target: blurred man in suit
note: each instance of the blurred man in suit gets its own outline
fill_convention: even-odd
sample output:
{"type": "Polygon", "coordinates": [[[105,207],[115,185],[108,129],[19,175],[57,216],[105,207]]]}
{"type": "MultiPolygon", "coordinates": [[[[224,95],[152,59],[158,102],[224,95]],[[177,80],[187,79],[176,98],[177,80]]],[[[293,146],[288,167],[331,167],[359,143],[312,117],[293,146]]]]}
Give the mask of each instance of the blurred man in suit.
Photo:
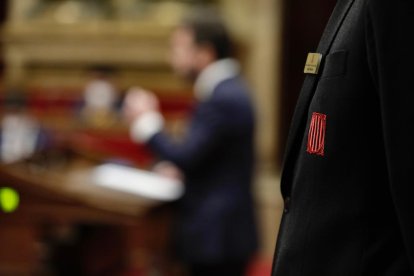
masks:
{"type": "Polygon", "coordinates": [[[306,77],[292,123],[283,170],[281,188],[285,204],[276,250],[273,272],[273,276],[375,276],[403,276],[414,275],[414,187],[413,183],[414,161],[414,114],[412,106],[414,102],[412,75],[414,60],[414,40],[413,33],[414,1],[400,0],[339,0],[324,33],[316,53],[310,54],[305,67],[306,77]]]}
{"type": "Polygon", "coordinates": [[[186,192],[180,203],[176,235],[178,255],[190,266],[191,275],[242,275],[248,261],[252,254],[256,249],[257,243],[251,187],[253,171],[254,115],[248,89],[239,74],[239,65],[232,57],[232,47],[227,30],[217,15],[204,11],[188,18],[174,31],[171,41],[171,63],[177,73],[194,83],[195,96],[198,100],[187,134],[180,143],[175,143],[163,131],[163,119],[158,109],[158,101],[152,93],[136,88],[131,89],[125,100],[124,113],[131,123],[131,134],[134,141],[146,143],[161,159],[166,160],[178,168],[183,173],[186,186],[186,192]]]}

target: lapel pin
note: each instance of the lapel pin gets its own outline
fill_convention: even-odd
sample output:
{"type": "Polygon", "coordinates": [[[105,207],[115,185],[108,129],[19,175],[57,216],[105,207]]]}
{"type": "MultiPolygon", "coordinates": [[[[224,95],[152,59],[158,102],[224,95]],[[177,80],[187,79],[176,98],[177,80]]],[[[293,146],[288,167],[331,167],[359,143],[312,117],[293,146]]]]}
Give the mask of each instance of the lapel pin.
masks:
{"type": "Polygon", "coordinates": [[[322,58],[322,54],[318,53],[309,53],[307,57],[306,64],[305,63],[304,73],[307,74],[318,74],[319,69],[322,58]]]}
{"type": "Polygon", "coordinates": [[[308,137],[307,152],[311,154],[315,154],[317,155],[324,156],[325,142],[326,129],[326,125],[327,115],[325,114],[318,113],[314,112],[312,115],[311,123],[310,124],[308,137]]]}

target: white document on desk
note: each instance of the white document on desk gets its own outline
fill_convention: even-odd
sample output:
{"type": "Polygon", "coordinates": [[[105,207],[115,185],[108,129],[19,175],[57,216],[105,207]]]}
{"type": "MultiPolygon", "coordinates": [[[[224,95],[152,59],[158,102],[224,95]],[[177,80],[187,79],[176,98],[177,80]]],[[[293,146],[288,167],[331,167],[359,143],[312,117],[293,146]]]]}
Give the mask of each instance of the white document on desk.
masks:
{"type": "Polygon", "coordinates": [[[122,192],[133,194],[142,197],[155,200],[166,201],[173,201],[179,199],[184,193],[184,184],[178,180],[174,180],[151,172],[116,164],[102,164],[93,169],[92,176],[92,180],[95,185],[101,186],[122,192]]]}

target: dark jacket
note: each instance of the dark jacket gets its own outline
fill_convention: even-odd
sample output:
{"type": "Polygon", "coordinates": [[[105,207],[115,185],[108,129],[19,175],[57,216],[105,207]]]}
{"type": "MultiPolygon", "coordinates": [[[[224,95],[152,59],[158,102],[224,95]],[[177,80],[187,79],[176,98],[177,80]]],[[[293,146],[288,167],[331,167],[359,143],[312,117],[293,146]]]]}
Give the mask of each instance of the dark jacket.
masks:
{"type": "Polygon", "coordinates": [[[414,54],[414,1],[402,0],[339,0],[317,50],[323,57],[319,74],[306,76],[292,123],[284,165],[281,188],[285,203],[285,208],[278,239],[273,271],[273,276],[383,276],[414,275],[414,146],[414,95],[413,78],[414,54]]]}
{"type": "Polygon", "coordinates": [[[208,99],[199,103],[196,108],[187,134],[180,143],[174,143],[163,133],[157,134],[149,140],[149,145],[162,159],[171,161],[175,164],[184,172],[185,178],[186,192],[180,203],[180,209],[177,226],[176,240],[179,253],[184,260],[195,263],[208,263],[245,260],[256,250],[256,232],[253,211],[253,203],[251,191],[253,168],[253,152],[254,120],[253,111],[247,90],[240,78],[232,78],[221,82],[214,90],[212,96],[208,99]]]}

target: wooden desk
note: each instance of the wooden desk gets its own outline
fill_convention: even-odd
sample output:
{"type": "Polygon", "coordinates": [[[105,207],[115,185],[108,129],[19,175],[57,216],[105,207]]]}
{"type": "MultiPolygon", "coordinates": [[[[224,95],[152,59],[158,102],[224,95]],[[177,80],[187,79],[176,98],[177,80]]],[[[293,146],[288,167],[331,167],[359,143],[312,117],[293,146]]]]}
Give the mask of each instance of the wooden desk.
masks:
{"type": "Polygon", "coordinates": [[[47,166],[29,162],[14,165],[0,166],[0,187],[12,187],[19,192],[21,202],[19,208],[12,214],[0,213],[0,275],[50,275],[51,269],[58,267],[79,267],[84,275],[124,275],[131,271],[138,275],[144,271],[162,270],[169,266],[168,247],[170,236],[170,224],[172,216],[172,209],[164,203],[115,192],[90,184],[89,175],[96,163],[76,155],[62,162],[53,162],[47,166]]]}

